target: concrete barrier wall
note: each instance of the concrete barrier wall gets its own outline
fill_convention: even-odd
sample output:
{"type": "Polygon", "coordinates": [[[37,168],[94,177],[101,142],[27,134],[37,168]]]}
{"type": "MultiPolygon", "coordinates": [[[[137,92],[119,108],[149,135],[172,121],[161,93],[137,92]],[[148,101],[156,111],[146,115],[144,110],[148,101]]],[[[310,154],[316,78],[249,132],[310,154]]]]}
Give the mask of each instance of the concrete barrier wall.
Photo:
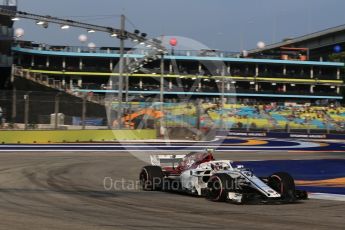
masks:
{"type": "Polygon", "coordinates": [[[48,131],[0,131],[0,144],[28,144],[39,143],[43,144],[54,143],[67,143],[90,142],[112,141],[123,140],[133,140],[156,139],[156,130],[60,130],[56,130],[52,131],[50,130],[48,131]]]}
{"type": "Polygon", "coordinates": [[[345,134],[315,134],[295,133],[285,133],[265,132],[245,132],[237,131],[239,132],[233,131],[218,131],[216,136],[223,137],[255,137],[276,138],[284,138],[309,139],[332,139],[345,140],[345,134]]]}

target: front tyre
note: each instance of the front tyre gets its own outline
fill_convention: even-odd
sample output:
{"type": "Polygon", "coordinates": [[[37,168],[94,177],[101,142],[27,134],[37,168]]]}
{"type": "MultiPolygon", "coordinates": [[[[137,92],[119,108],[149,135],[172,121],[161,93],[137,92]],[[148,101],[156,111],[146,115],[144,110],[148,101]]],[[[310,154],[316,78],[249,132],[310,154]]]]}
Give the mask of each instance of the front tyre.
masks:
{"type": "Polygon", "coordinates": [[[211,176],[207,184],[207,189],[206,198],[209,200],[216,202],[221,202],[226,201],[228,197],[228,193],[235,190],[234,189],[235,184],[233,178],[227,174],[221,173],[217,174],[215,174],[211,176]]]}
{"type": "Polygon", "coordinates": [[[162,190],[163,184],[164,175],[162,171],[161,167],[157,166],[146,166],[144,167],[143,167],[140,173],[139,178],[142,189],[146,191],[158,191],[162,190]]]}
{"type": "Polygon", "coordinates": [[[279,193],[280,193],[282,200],[288,202],[292,202],[296,201],[295,189],[295,185],[293,177],[289,174],[285,172],[279,172],[272,174],[268,179],[268,185],[273,189],[279,193]]]}

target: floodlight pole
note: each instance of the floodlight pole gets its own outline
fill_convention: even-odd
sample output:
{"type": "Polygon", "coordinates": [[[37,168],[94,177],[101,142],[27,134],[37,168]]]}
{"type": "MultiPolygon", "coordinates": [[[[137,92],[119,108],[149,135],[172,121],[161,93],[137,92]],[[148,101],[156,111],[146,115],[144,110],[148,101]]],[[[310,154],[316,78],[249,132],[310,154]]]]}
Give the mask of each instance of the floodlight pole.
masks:
{"type": "Polygon", "coordinates": [[[122,118],[123,112],[122,107],[123,93],[123,84],[124,64],[124,51],[125,33],[125,16],[123,15],[121,15],[121,19],[120,36],[119,35],[120,42],[120,51],[119,70],[119,75],[118,102],[118,112],[117,110],[118,117],[117,115],[118,123],[118,128],[121,129],[122,127],[122,118]]]}
{"type": "Polygon", "coordinates": [[[126,108],[128,108],[129,98],[129,79],[128,66],[129,62],[128,55],[125,60],[127,60],[123,63],[125,63],[126,68],[123,68],[126,70],[125,73],[126,71],[125,76],[126,74],[125,79],[125,94],[126,108]]]}
{"type": "MultiPolygon", "coordinates": [[[[164,54],[162,54],[161,57],[161,61],[160,65],[161,69],[160,86],[160,109],[162,116],[160,120],[160,132],[164,131],[163,130],[163,126],[164,112],[164,71],[165,73],[164,66],[164,54]]],[[[163,137],[165,134],[166,133],[162,133],[163,137]]]]}
{"type": "Polygon", "coordinates": [[[221,128],[222,130],[226,129],[224,127],[225,122],[224,124],[224,115],[225,99],[225,66],[223,63],[222,67],[221,74],[222,81],[221,79],[221,112],[222,110],[221,115],[221,128]]]}
{"type": "Polygon", "coordinates": [[[160,86],[160,98],[161,108],[161,112],[163,112],[164,95],[164,74],[165,70],[164,69],[164,56],[162,53],[161,57],[161,61],[160,66],[161,64],[161,69],[160,86]]]}

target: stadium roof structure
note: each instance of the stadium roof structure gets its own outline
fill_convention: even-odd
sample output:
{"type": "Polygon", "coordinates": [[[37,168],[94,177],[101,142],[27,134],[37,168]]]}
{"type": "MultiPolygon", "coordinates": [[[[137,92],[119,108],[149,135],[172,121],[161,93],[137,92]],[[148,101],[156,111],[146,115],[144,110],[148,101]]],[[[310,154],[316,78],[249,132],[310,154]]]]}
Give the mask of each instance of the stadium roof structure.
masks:
{"type": "Polygon", "coordinates": [[[283,47],[301,47],[308,48],[309,50],[322,48],[323,47],[330,46],[338,44],[345,43],[345,24],[320,31],[305,35],[294,38],[288,39],[285,41],[280,42],[268,45],[262,49],[258,48],[247,51],[249,55],[260,53],[271,50],[277,49],[283,47]]]}

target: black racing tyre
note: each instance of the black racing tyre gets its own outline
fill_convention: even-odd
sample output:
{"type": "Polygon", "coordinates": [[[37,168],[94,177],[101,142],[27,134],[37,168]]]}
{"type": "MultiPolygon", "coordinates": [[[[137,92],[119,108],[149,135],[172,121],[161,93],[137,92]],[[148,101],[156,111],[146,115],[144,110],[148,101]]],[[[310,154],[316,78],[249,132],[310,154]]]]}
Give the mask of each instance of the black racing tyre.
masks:
{"type": "Polygon", "coordinates": [[[209,200],[216,202],[222,202],[227,200],[228,196],[228,192],[234,191],[235,185],[234,181],[235,182],[233,178],[227,174],[223,173],[218,173],[220,174],[215,174],[211,176],[207,184],[207,189],[206,198],[209,200]]]}
{"type": "Polygon", "coordinates": [[[148,191],[158,191],[162,190],[164,175],[162,171],[161,167],[157,166],[146,166],[142,168],[142,169],[139,176],[140,183],[142,187],[143,190],[148,191]]]}
{"type": "Polygon", "coordinates": [[[285,172],[275,172],[277,173],[273,173],[269,178],[268,176],[268,185],[273,189],[279,193],[280,193],[282,200],[289,202],[292,202],[296,200],[295,189],[295,185],[293,177],[289,174],[285,172]]]}

